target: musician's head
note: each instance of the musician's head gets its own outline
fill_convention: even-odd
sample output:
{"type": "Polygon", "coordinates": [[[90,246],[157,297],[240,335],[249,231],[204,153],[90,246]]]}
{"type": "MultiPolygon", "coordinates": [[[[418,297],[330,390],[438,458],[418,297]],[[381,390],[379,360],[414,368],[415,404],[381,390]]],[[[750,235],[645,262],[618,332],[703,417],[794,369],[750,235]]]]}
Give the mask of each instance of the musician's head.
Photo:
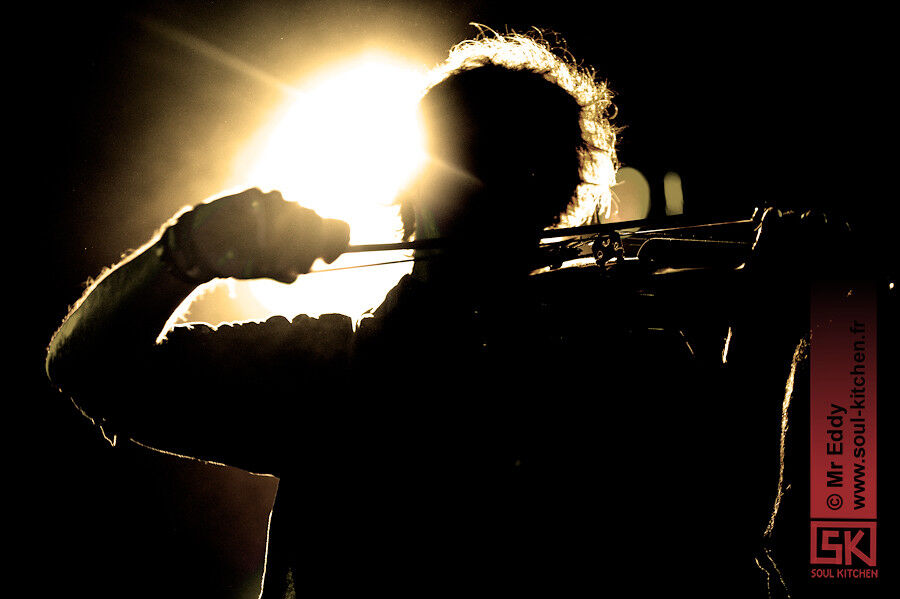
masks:
{"type": "Polygon", "coordinates": [[[420,104],[429,159],[420,177],[404,195],[401,204],[405,239],[460,235],[472,240],[488,229],[536,231],[557,224],[564,226],[594,222],[608,210],[616,165],[615,132],[607,117],[612,97],[605,85],[597,81],[592,72],[576,64],[572,58],[537,35],[501,34],[483,29],[480,36],[453,47],[448,59],[434,70],[432,82],[420,104]]]}

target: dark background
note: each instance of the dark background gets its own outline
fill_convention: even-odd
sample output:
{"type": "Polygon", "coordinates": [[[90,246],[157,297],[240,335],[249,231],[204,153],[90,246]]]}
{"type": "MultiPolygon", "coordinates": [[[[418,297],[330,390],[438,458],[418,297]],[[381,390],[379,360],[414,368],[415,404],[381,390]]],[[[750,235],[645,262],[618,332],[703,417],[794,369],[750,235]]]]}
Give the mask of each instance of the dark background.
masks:
{"type": "Polygon", "coordinates": [[[474,34],[470,21],[522,30],[534,25],[559,31],[573,54],[595,68],[617,94],[620,161],[641,170],[650,182],[654,214],[660,214],[662,176],[671,169],[682,177],[688,215],[746,215],[755,204],[827,209],[848,218],[871,246],[868,256],[895,271],[888,257],[897,210],[891,182],[894,124],[885,91],[890,83],[886,16],[859,3],[801,11],[783,3],[691,7],[651,4],[554,3],[550,6],[497,2],[119,2],[114,8],[96,4],[62,7],[38,4],[8,13],[4,33],[6,50],[7,148],[11,155],[7,260],[15,269],[8,279],[11,393],[6,429],[12,431],[10,494],[21,500],[12,520],[25,533],[13,551],[25,560],[19,576],[39,596],[88,593],[92,596],[255,596],[274,480],[124,448],[112,449],[44,379],[43,351],[70,304],[80,296],[85,281],[144,241],[178,208],[217,193],[227,177],[228,160],[280,102],[279,93],[259,80],[191,51],[146,27],[146,18],[194,36],[282,81],[294,83],[335,53],[385,43],[391,48],[407,46],[418,59],[436,64],[452,44],[474,34]]]}

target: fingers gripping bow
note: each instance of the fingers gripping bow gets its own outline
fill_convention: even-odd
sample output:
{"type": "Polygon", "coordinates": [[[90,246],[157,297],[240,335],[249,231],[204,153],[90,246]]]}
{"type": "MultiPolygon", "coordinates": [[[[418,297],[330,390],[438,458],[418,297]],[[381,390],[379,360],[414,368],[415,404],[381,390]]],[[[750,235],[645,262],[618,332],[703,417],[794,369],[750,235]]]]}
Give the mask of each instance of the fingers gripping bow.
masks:
{"type": "Polygon", "coordinates": [[[180,217],[177,223],[167,230],[163,242],[164,251],[175,272],[191,282],[200,283],[216,278],[231,277],[241,279],[270,278],[290,284],[300,275],[307,272],[318,257],[332,263],[347,247],[349,240],[349,225],[343,221],[321,218],[315,212],[285,200],[279,192],[264,193],[258,189],[250,189],[241,193],[217,199],[197,206],[180,217]]]}

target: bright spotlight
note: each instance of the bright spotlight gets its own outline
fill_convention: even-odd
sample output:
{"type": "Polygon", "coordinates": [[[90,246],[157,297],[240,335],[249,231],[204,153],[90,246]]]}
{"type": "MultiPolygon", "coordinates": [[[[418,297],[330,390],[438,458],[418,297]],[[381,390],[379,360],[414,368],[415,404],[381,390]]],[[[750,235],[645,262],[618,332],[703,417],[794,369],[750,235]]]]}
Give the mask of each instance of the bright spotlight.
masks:
{"type": "MultiPolygon", "coordinates": [[[[375,243],[400,239],[400,225],[397,208],[393,204],[398,193],[424,163],[423,135],[417,115],[417,105],[423,89],[425,71],[389,56],[370,54],[334,66],[302,87],[277,118],[270,137],[264,141],[245,179],[250,185],[281,191],[286,199],[295,201],[327,217],[344,219],[351,225],[351,243],[375,243]]],[[[249,284],[257,300],[274,313],[291,317],[299,313],[314,314],[338,312],[357,317],[369,308],[376,307],[396,281],[411,268],[409,263],[303,276],[290,286],[267,280],[254,281],[249,284]]],[[[343,267],[374,260],[372,255],[345,255],[332,266],[343,267]]],[[[381,258],[392,260],[404,257],[393,254],[381,258]]]]}

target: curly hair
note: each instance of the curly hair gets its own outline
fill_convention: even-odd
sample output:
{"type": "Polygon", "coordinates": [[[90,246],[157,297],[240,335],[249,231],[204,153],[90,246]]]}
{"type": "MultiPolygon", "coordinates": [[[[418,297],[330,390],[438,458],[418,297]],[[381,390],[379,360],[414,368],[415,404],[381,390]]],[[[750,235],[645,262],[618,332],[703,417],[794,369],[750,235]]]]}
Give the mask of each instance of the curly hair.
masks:
{"type": "MultiPolygon", "coordinates": [[[[436,96],[453,97],[452,102],[465,104],[467,113],[484,126],[481,136],[496,135],[492,158],[499,153],[514,152],[517,143],[540,149],[530,158],[532,178],[539,169],[551,180],[541,191],[551,196],[539,199],[549,213],[540,215],[546,225],[572,226],[595,223],[608,216],[612,205],[611,192],[618,166],[615,146],[617,130],[610,121],[614,116],[613,94],[604,82],[598,81],[594,71],[577,63],[561,42],[550,43],[542,31],[500,33],[481,25],[473,24],[479,31],[477,36],[453,46],[446,60],[430,70],[423,105],[436,96]],[[499,151],[496,144],[506,144],[499,151]]],[[[410,238],[415,228],[414,211],[411,206],[400,204],[405,238],[410,238]]]]}

